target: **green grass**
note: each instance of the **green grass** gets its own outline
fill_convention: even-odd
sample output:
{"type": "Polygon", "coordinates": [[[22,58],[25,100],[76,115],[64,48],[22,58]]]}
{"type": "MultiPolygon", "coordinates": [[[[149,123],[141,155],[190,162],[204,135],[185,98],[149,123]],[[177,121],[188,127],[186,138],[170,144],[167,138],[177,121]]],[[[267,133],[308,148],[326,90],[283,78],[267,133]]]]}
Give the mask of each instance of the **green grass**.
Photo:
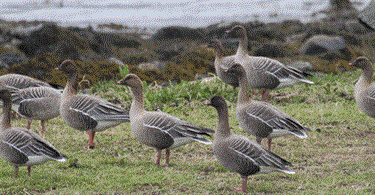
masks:
{"type": "MultiPolygon", "coordinates": [[[[0,194],[237,194],[231,188],[240,186],[240,176],[227,170],[218,164],[209,145],[194,143],[171,151],[171,167],[155,167],[155,150],[141,144],[132,137],[128,123],[97,133],[95,140],[97,148],[90,150],[82,148],[88,144],[87,134],[67,127],[60,117],[48,122],[45,138],[55,145],[58,149],[70,157],[66,163],[49,162],[39,166],[35,166],[31,177],[27,177],[27,170],[21,167],[18,180],[13,178],[14,171],[12,166],[0,160],[0,194]]],[[[289,88],[274,91],[270,94],[274,96],[273,104],[312,129],[307,139],[303,140],[296,137],[282,137],[274,140],[273,151],[293,163],[294,175],[278,173],[250,176],[248,183],[248,192],[252,194],[375,194],[375,149],[374,138],[368,135],[375,132],[375,121],[358,110],[353,97],[353,82],[360,75],[358,71],[345,73],[341,75],[323,75],[312,79],[317,85],[300,84],[289,88]]],[[[234,133],[246,135],[235,120],[235,112],[237,92],[218,81],[207,84],[194,84],[186,82],[170,87],[163,88],[153,85],[147,86],[145,92],[147,110],[160,109],[190,122],[207,127],[217,128],[217,114],[214,108],[205,106],[200,102],[216,94],[224,96],[229,102],[230,124],[234,133]]],[[[129,89],[115,84],[115,81],[98,84],[92,88],[91,92],[106,99],[120,103],[129,109],[131,98],[129,89]]],[[[13,126],[26,126],[26,120],[13,120],[13,126]]],[[[40,129],[40,122],[33,122],[32,129],[40,129]]]]}

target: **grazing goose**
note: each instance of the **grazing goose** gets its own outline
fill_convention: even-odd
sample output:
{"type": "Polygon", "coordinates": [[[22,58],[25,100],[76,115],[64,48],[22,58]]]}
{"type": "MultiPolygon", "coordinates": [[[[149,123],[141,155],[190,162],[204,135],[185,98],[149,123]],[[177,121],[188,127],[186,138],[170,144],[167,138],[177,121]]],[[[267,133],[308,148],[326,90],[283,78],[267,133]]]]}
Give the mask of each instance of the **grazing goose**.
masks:
{"type": "Polygon", "coordinates": [[[42,134],[45,132],[45,121],[56,117],[60,114],[59,110],[60,106],[61,94],[58,90],[50,87],[32,87],[21,89],[16,88],[8,86],[6,86],[10,92],[12,96],[12,109],[21,116],[29,120],[28,122],[27,129],[30,129],[31,124],[33,120],[41,120],[42,134]]]}
{"type": "Polygon", "coordinates": [[[245,130],[250,134],[256,136],[256,140],[260,145],[263,138],[268,138],[268,148],[271,152],[272,139],[276,137],[287,135],[294,135],[300,138],[307,138],[307,136],[303,130],[311,131],[306,127],[302,126],[299,122],[274,106],[268,103],[259,101],[252,100],[249,93],[248,88],[248,84],[245,70],[241,65],[236,64],[226,71],[238,75],[239,79],[239,90],[236,110],[237,118],[241,127],[245,130]]]}
{"type": "Polygon", "coordinates": [[[130,74],[118,82],[118,84],[129,86],[132,90],[133,98],[130,111],[130,124],[133,135],[143,144],[156,148],[157,152],[156,164],[160,166],[161,151],[166,148],[166,155],[165,166],[169,165],[170,150],[177,147],[196,141],[206,144],[211,144],[211,142],[203,137],[204,135],[209,136],[209,133],[215,133],[212,129],[202,127],[183,121],[176,117],[160,111],[149,112],[144,109],[143,100],[143,87],[140,78],[134,74],[130,74]]]}
{"type": "Polygon", "coordinates": [[[356,102],[358,106],[361,110],[363,112],[367,115],[373,118],[375,118],[375,85],[373,82],[372,84],[373,70],[372,65],[369,59],[365,57],[358,57],[353,64],[352,62],[348,65],[353,66],[362,69],[362,74],[359,79],[355,85],[354,90],[354,95],[356,102]]]}
{"type": "Polygon", "coordinates": [[[267,90],[272,89],[277,89],[290,86],[295,84],[298,82],[302,82],[311,84],[315,84],[304,77],[312,75],[289,66],[287,66],[276,60],[264,57],[249,56],[247,52],[248,40],[245,28],[240,25],[236,25],[231,29],[225,32],[235,37],[240,39],[238,48],[235,57],[237,62],[244,66],[246,72],[248,77],[249,87],[259,89],[264,89],[266,90],[262,95],[262,99],[266,99],[269,100],[269,93],[267,90]]]}
{"type": "Polygon", "coordinates": [[[219,121],[213,144],[213,148],[214,154],[220,164],[229,170],[240,174],[242,178],[242,187],[233,189],[237,191],[245,192],[247,187],[247,180],[248,176],[255,174],[272,172],[277,171],[292,174],[296,173],[286,166],[292,166],[292,164],[273,153],[264,149],[258,144],[253,142],[244,136],[233,134],[230,131],[228,119],[228,111],[226,103],[223,97],[219,96],[215,96],[206,102],[207,105],[211,105],[217,109],[219,121]]]}
{"type": "Polygon", "coordinates": [[[52,86],[45,82],[23,75],[17,74],[5,74],[7,75],[0,76],[0,82],[6,85],[20,89],[22,89],[30,87],[42,87],[40,86],[48,87],[52,87],[52,86]]]}
{"type": "Polygon", "coordinates": [[[15,127],[11,127],[10,121],[11,101],[11,95],[9,91],[2,85],[0,85],[0,98],[3,102],[3,112],[0,125],[0,155],[5,161],[9,162],[15,166],[15,177],[18,177],[19,166],[28,166],[28,175],[31,176],[31,166],[34,165],[41,164],[49,160],[54,160],[64,162],[67,157],[63,154],[57,151],[53,145],[35,133],[22,128],[15,127]]]}
{"type": "Polygon", "coordinates": [[[72,128],[82,131],[87,131],[89,136],[89,144],[88,148],[94,148],[94,139],[95,133],[118,125],[124,122],[129,122],[129,112],[123,108],[100,98],[93,96],[81,94],[77,94],[79,78],[77,68],[74,62],[70,60],[64,60],[57,69],[62,71],[68,75],[68,80],[63,92],[61,99],[60,109],[60,113],[64,121],[72,128]]]}
{"type": "Polygon", "coordinates": [[[225,71],[226,70],[235,63],[235,56],[228,56],[224,57],[224,50],[222,45],[219,40],[215,39],[209,42],[208,47],[214,49],[215,53],[215,60],[214,64],[215,68],[215,71],[217,75],[223,82],[233,86],[235,88],[237,88],[239,84],[239,78],[234,75],[229,75],[231,74],[225,71]]]}

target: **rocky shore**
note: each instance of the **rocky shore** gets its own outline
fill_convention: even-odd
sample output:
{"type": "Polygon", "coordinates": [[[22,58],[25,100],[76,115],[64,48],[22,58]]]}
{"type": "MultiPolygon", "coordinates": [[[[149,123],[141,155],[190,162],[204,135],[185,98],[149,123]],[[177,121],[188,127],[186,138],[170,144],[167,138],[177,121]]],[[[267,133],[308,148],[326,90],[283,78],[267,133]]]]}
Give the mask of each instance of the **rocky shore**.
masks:
{"type": "MultiPolygon", "coordinates": [[[[61,27],[53,23],[40,21],[26,22],[17,22],[0,20],[0,75],[11,72],[23,74],[46,81],[51,84],[64,87],[66,78],[61,74],[53,70],[59,63],[68,58],[76,61],[82,69],[81,74],[86,76],[92,83],[105,79],[120,79],[119,66],[127,65],[130,71],[140,76],[142,80],[150,82],[164,82],[168,81],[177,82],[181,80],[193,80],[214,71],[213,64],[215,54],[204,46],[207,41],[215,37],[222,41],[228,55],[234,53],[238,43],[230,37],[225,36],[225,31],[238,23],[226,24],[216,24],[201,28],[193,28],[172,26],[163,28],[151,35],[146,34],[142,29],[129,29],[125,26],[114,24],[103,25],[93,28],[61,27]]],[[[357,57],[364,55],[374,60],[375,37],[373,32],[367,29],[357,21],[347,20],[318,21],[305,24],[295,20],[273,23],[250,22],[241,24],[248,30],[250,54],[256,56],[265,56],[277,59],[284,63],[304,70],[335,74],[349,70],[348,63],[357,57]]]]}

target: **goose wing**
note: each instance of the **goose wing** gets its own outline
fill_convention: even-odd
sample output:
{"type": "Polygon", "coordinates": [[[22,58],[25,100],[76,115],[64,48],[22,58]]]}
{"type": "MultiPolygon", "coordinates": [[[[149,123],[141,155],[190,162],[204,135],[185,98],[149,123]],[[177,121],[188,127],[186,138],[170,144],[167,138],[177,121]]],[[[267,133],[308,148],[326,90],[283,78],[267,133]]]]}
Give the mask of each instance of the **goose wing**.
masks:
{"type": "Polygon", "coordinates": [[[254,101],[251,105],[246,107],[245,112],[248,118],[255,118],[272,128],[274,130],[285,130],[299,137],[304,138],[306,137],[306,134],[300,130],[309,130],[309,129],[303,126],[297,121],[293,118],[289,116],[274,106],[270,104],[263,102],[256,102],[254,101]]]}
{"type": "Polygon", "coordinates": [[[314,83],[310,81],[306,79],[305,80],[305,76],[309,76],[309,74],[299,70],[292,67],[287,66],[276,60],[270,59],[271,58],[259,57],[248,57],[252,60],[252,65],[254,69],[263,70],[273,75],[278,78],[281,82],[284,81],[291,79],[297,80],[308,83],[312,84],[314,83]]]}
{"type": "Polygon", "coordinates": [[[197,141],[205,143],[211,143],[203,137],[204,135],[209,136],[208,132],[209,133],[214,133],[214,130],[202,127],[189,123],[178,118],[163,112],[151,112],[145,119],[143,125],[149,128],[157,129],[161,132],[166,133],[174,139],[185,138],[191,138],[197,141]]]}
{"type": "Polygon", "coordinates": [[[35,133],[32,132],[25,129],[17,128],[18,129],[13,129],[7,133],[3,137],[2,142],[11,148],[17,151],[24,157],[30,158],[31,157],[48,157],[57,160],[63,160],[66,156],[58,152],[53,145],[35,133]]]}
{"type": "MultiPolygon", "coordinates": [[[[294,172],[285,166],[292,166],[292,164],[275,154],[269,151],[264,149],[258,144],[251,141],[247,138],[243,136],[232,136],[227,140],[228,142],[229,148],[236,152],[237,155],[241,160],[240,164],[245,167],[259,166],[261,172],[280,171],[293,174],[294,172]]],[[[250,171],[257,171],[255,170],[247,170],[250,171]]],[[[247,173],[242,173],[245,175],[247,173]]]]}
{"type": "Polygon", "coordinates": [[[32,87],[30,88],[13,90],[11,93],[12,95],[12,103],[13,101],[12,107],[20,114],[27,117],[31,118],[34,116],[38,116],[43,115],[44,112],[48,112],[52,114],[50,115],[57,116],[58,114],[58,110],[60,102],[61,94],[56,90],[52,88],[46,87],[32,87]]]}
{"type": "Polygon", "coordinates": [[[97,122],[100,121],[129,121],[129,112],[123,108],[107,101],[93,96],[85,95],[76,95],[72,97],[72,98],[69,104],[70,111],[74,112],[79,115],[83,118],[87,120],[93,120],[97,122]]]}

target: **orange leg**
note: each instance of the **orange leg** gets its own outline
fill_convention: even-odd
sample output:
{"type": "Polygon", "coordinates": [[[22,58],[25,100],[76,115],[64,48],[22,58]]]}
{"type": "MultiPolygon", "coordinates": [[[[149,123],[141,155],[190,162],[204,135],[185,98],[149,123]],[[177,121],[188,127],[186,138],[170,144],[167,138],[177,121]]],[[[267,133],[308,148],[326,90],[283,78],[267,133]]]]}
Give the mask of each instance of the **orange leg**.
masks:
{"type": "Polygon", "coordinates": [[[27,129],[30,130],[31,126],[32,120],[28,120],[27,129]]]}
{"type": "Polygon", "coordinates": [[[165,164],[162,166],[169,166],[170,152],[170,150],[168,149],[166,149],[166,155],[165,164]]]}
{"type": "Polygon", "coordinates": [[[242,192],[246,192],[247,184],[247,177],[242,177],[242,184],[241,188],[234,188],[235,191],[242,192]]]}
{"type": "Polygon", "coordinates": [[[89,144],[88,148],[91,149],[93,149],[95,146],[94,139],[95,135],[95,131],[91,130],[88,131],[89,139],[89,144]]]}
{"type": "Polygon", "coordinates": [[[27,167],[28,173],[29,178],[31,175],[31,166],[29,166],[27,167]]]}
{"type": "Polygon", "coordinates": [[[161,152],[161,150],[157,150],[156,161],[156,165],[159,166],[160,166],[161,152]]]}
{"type": "Polygon", "coordinates": [[[41,120],[41,125],[42,129],[41,133],[44,134],[45,132],[45,120],[41,120]]]}
{"type": "Polygon", "coordinates": [[[271,151],[272,141],[272,139],[270,137],[268,140],[268,150],[271,151]]]}
{"type": "Polygon", "coordinates": [[[18,178],[18,175],[19,167],[15,166],[15,178],[18,178]]]}

